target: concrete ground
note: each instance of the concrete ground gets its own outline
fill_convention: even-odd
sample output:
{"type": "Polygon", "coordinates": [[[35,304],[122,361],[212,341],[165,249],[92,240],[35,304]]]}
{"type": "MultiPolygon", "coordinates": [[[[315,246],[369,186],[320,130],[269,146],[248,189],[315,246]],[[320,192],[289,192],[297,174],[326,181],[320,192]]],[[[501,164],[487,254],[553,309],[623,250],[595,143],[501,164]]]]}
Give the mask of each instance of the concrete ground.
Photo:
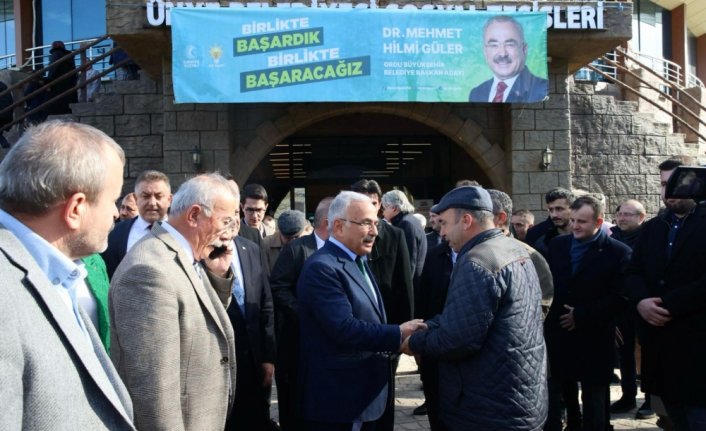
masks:
{"type": "MultiPolygon", "coordinates": [[[[426,416],[416,416],[412,415],[413,410],[423,402],[423,393],[421,389],[421,382],[416,372],[417,367],[412,357],[402,355],[396,378],[396,391],[395,431],[418,430],[429,430],[429,424],[426,416]]],[[[616,430],[644,430],[657,431],[661,430],[655,424],[656,418],[645,420],[634,420],[635,409],[627,413],[611,415],[611,422],[616,430]]],[[[620,398],[621,392],[619,385],[611,385],[611,400],[615,401],[620,398]]],[[[276,390],[273,390],[271,414],[273,418],[277,420],[277,405],[276,390]]],[[[644,400],[639,392],[637,402],[639,407],[644,400]]]]}

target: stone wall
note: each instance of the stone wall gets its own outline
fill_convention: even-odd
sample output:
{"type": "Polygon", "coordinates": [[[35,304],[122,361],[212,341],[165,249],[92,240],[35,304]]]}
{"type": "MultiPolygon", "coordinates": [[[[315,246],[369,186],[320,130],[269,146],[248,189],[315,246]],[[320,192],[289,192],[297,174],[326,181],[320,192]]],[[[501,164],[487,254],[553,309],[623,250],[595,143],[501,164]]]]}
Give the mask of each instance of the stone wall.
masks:
{"type": "Polygon", "coordinates": [[[524,105],[515,104],[510,105],[511,127],[511,156],[508,160],[512,177],[512,193],[514,208],[524,208],[536,211],[543,209],[543,196],[546,191],[555,187],[571,187],[570,159],[571,151],[571,122],[568,92],[568,68],[565,62],[555,61],[550,64],[549,77],[549,98],[543,103],[524,105]],[[553,152],[553,163],[546,169],[542,169],[542,153],[548,146],[553,152]]]}
{"type": "Polygon", "coordinates": [[[162,86],[143,75],[139,81],[111,81],[103,83],[95,102],[78,103],[72,105],[73,116],[76,120],[96,127],[115,139],[123,148],[127,157],[124,175],[125,179],[123,192],[133,191],[134,181],[139,173],[147,169],[164,170],[163,147],[164,126],[162,86]]]}
{"type": "Polygon", "coordinates": [[[592,84],[570,84],[572,150],[571,159],[572,187],[605,194],[607,199],[607,214],[610,219],[615,208],[623,199],[634,198],[644,203],[649,214],[655,214],[660,206],[660,191],[657,165],[671,155],[696,156],[698,145],[684,143],[684,135],[672,133],[672,124],[658,121],[649,114],[639,113],[636,102],[616,100],[613,96],[597,95],[592,84]]]}
{"type": "Polygon", "coordinates": [[[163,84],[164,90],[163,99],[164,121],[164,172],[169,176],[174,188],[182,183],[197,172],[192,161],[192,151],[198,149],[201,153],[201,164],[200,171],[219,171],[225,174],[229,172],[231,151],[230,147],[228,105],[224,104],[175,104],[174,99],[171,75],[171,64],[165,61],[163,69],[163,84]]]}

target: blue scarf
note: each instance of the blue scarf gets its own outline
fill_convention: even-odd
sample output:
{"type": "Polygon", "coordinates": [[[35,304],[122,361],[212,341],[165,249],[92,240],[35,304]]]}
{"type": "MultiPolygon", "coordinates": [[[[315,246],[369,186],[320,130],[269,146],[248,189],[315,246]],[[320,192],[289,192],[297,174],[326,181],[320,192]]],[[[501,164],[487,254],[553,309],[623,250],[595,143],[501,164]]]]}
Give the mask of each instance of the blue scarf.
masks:
{"type": "Polygon", "coordinates": [[[602,229],[599,229],[597,233],[591,238],[583,242],[576,240],[572,235],[570,251],[572,270],[572,275],[574,275],[579,267],[582,260],[585,254],[588,250],[597,240],[605,235],[602,229]]]}

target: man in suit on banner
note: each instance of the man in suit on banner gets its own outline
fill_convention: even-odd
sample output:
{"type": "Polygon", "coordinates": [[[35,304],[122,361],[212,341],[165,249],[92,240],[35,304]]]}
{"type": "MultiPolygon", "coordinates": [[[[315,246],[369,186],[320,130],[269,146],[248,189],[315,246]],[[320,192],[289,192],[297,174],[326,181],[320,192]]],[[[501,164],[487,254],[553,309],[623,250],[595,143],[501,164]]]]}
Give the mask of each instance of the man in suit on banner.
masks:
{"type": "Polygon", "coordinates": [[[234,401],[236,366],[234,333],[226,312],[231,296],[232,272],[230,268],[232,256],[232,240],[236,227],[237,193],[227,180],[216,173],[196,176],[182,184],[174,197],[169,220],[153,226],[147,236],[128,252],[113,276],[109,296],[111,323],[111,356],[135,403],[135,424],[140,429],[222,430],[234,401]],[[221,244],[224,251],[217,256],[213,255],[221,244]]]}
{"type": "Polygon", "coordinates": [[[50,430],[61,428],[100,430],[133,430],[131,401],[127,391],[106,353],[89,316],[80,305],[79,296],[87,293],[86,270],[79,259],[106,249],[108,234],[118,213],[114,202],[120,194],[125,157],[122,149],[106,134],[88,125],[50,120],[27,130],[0,164],[0,278],[3,292],[0,311],[0,430],[50,430]]]}
{"type": "Polygon", "coordinates": [[[505,15],[491,17],[484,26],[483,35],[483,50],[486,61],[494,76],[471,90],[469,97],[469,102],[516,103],[529,103],[542,101],[547,95],[547,80],[534,75],[525,64],[528,47],[524,37],[523,27],[512,17],[505,15]]]}
{"type": "Polygon", "coordinates": [[[389,352],[398,352],[402,339],[416,330],[426,328],[420,320],[409,321],[399,325],[388,324],[381,294],[366,262],[377,234],[377,210],[368,197],[359,193],[344,191],[335,198],[329,209],[329,238],[325,245],[306,261],[297,286],[301,337],[299,387],[303,418],[309,431],[374,430],[387,405],[392,377],[389,352]]]}

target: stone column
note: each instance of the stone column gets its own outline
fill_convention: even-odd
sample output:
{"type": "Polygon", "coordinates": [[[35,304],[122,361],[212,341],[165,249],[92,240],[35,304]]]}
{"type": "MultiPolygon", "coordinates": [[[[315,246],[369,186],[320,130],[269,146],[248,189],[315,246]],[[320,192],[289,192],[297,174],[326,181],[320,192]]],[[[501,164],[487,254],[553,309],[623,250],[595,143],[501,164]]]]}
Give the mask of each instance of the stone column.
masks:
{"type": "Polygon", "coordinates": [[[510,108],[511,126],[511,161],[512,193],[515,209],[525,208],[535,211],[543,209],[543,196],[545,192],[554,187],[560,186],[570,188],[571,184],[570,160],[571,146],[571,121],[568,91],[568,82],[571,77],[568,73],[568,64],[564,61],[553,59],[549,66],[548,99],[541,103],[523,105],[514,103],[510,108]],[[548,146],[553,152],[553,162],[548,168],[542,169],[542,153],[548,146]]]}

